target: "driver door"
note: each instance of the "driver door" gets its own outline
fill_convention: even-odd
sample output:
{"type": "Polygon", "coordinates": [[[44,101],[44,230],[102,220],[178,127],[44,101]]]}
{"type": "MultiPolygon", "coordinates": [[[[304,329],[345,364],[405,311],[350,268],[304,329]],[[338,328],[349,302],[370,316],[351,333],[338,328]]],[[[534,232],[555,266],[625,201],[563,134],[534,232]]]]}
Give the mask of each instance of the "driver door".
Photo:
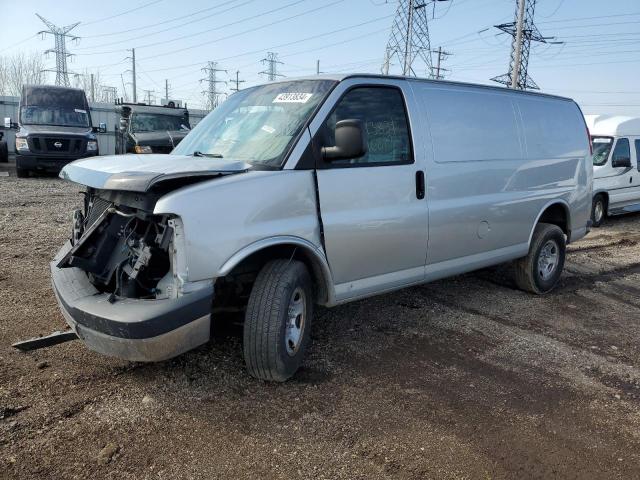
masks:
{"type": "Polygon", "coordinates": [[[327,258],[333,275],[337,301],[359,297],[423,281],[427,246],[428,209],[424,194],[424,173],[421,162],[416,161],[403,88],[407,83],[398,81],[396,85],[376,84],[345,88],[332,111],[325,118],[314,139],[315,146],[334,146],[335,123],[342,120],[360,119],[368,138],[368,152],[360,158],[332,161],[320,160],[317,166],[318,192],[327,258]]]}

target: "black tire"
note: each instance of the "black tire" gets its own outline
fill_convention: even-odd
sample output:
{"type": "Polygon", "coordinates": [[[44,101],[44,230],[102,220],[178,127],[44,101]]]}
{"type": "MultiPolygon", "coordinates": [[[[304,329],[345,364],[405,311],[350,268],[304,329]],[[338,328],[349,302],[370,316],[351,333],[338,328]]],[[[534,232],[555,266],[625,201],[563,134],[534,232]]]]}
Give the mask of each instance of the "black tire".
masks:
{"type": "Polygon", "coordinates": [[[16,176],[19,178],[25,178],[29,177],[29,170],[17,167],[16,170],[16,176]]]}
{"type": "Polygon", "coordinates": [[[268,262],[260,271],[252,288],[246,311],[243,336],[243,348],[246,367],[249,373],[256,378],[269,381],[284,382],[293,376],[302,363],[309,340],[314,298],[311,278],[305,265],[300,261],[281,259],[268,262]],[[291,323],[289,312],[294,304],[304,312],[291,323]],[[294,330],[299,332],[297,345],[291,341],[291,334],[294,330]],[[303,294],[304,298],[295,302],[295,296],[303,294]],[[301,328],[287,328],[292,324],[298,324],[301,328]],[[300,307],[300,300],[304,305],[300,307]]]}
{"type": "Polygon", "coordinates": [[[558,226],[544,223],[540,223],[535,227],[528,255],[515,262],[515,281],[520,289],[536,294],[543,294],[551,291],[560,278],[564,266],[566,249],[566,242],[564,233],[558,226]],[[542,250],[545,249],[545,253],[550,260],[545,266],[545,259],[540,262],[542,250]],[[555,255],[554,267],[548,271],[555,255]]]}
{"type": "Polygon", "coordinates": [[[600,227],[606,218],[607,206],[606,198],[601,194],[599,194],[594,197],[592,204],[592,208],[591,217],[593,227],[600,227]]]}
{"type": "Polygon", "coordinates": [[[8,147],[6,142],[2,141],[0,141],[0,163],[8,163],[8,147]]]}

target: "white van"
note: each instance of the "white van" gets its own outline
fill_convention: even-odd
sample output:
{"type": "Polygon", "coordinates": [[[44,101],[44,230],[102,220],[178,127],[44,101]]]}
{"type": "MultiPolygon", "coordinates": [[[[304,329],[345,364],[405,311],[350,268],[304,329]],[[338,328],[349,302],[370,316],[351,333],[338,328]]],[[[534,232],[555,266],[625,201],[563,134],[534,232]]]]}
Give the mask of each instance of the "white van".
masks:
{"type": "Polygon", "coordinates": [[[599,227],[607,215],[615,215],[640,211],[640,166],[638,162],[640,155],[640,118],[623,116],[599,115],[586,115],[585,118],[592,137],[594,174],[592,216],[593,226],[599,227]]]}
{"type": "Polygon", "coordinates": [[[245,312],[244,355],[248,371],[258,378],[281,381],[291,377],[301,363],[309,337],[314,305],[332,306],[504,262],[515,261],[515,280],[522,289],[539,294],[551,291],[562,273],[566,244],[585,236],[590,221],[592,174],[589,138],[583,116],[574,100],[493,87],[385,76],[346,75],[283,81],[244,89],[233,95],[201,121],[169,155],[129,155],[77,161],[65,167],[60,176],[87,187],[84,209],[75,213],[72,235],[51,265],[53,285],[65,318],[80,338],[93,350],[131,360],[157,362],[208,342],[210,326],[222,312],[239,308],[245,312]]]}

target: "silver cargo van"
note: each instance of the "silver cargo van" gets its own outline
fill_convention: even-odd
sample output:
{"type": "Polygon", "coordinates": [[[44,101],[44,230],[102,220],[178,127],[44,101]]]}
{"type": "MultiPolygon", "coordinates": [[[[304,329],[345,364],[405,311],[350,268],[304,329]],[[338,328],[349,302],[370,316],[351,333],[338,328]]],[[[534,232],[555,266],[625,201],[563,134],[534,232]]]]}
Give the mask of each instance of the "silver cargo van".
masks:
{"type": "Polygon", "coordinates": [[[60,176],[87,187],[84,208],[75,212],[71,237],[51,264],[54,289],[67,322],[91,350],[139,362],[167,359],[207,342],[218,312],[233,308],[245,310],[244,355],[249,373],[261,379],[285,381],[299,368],[309,340],[314,304],[331,306],[513,260],[518,286],[536,294],[550,291],[564,269],[565,245],[586,235],[590,221],[592,173],[589,136],[579,107],[570,99],[483,86],[382,76],[355,75],[282,81],[238,91],[199,123],[170,155],[138,155],[79,160],[65,167],[60,176]]]}

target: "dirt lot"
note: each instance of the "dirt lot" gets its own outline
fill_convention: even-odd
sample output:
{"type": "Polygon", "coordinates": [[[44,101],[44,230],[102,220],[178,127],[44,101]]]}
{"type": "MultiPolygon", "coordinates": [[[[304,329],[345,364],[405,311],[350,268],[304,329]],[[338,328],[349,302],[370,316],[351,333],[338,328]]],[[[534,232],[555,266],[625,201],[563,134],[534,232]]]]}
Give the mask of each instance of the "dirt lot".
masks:
{"type": "Polygon", "coordinates": [[[77,341],[24,355],[9,348],[11,342],[64,328],[49,284],[48,263],[69,232],[69,212],[79,200],[78,188],[53,178],[20,180],[0,176],[0,479],[110,478],[114,479],[349,478],[640,478],[640,215],[614,219],[571,247],[566,272],[556,293],[538,298],[515,290],[504,268],[486,270],[317,313],[310,356],[295,380],[283,385],[264,384],[247,377],[243,367],[240,329],[224,328],[210,344],[174,360],[159,364],[137,364],[111,359],[90,352],[77,341]]]}

